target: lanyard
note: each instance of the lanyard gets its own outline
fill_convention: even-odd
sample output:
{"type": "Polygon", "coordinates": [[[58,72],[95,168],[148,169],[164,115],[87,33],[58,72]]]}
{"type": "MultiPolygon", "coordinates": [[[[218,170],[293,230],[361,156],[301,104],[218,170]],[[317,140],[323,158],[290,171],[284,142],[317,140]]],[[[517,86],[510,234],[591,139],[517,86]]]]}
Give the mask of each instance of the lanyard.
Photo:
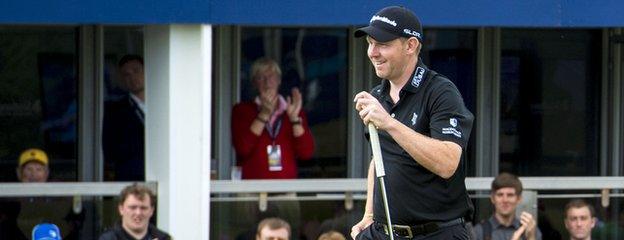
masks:
{"type": "Polygon", "coordinates": [[[272,141],[273,145],[275,145],[275,141],[280,130],[282,125],[282,121],[281,116],[280,116],[273,125],[273,127],[272,129],[269,125],[271,124],[268,123],[265,125],[268,133],[272,141]]]}

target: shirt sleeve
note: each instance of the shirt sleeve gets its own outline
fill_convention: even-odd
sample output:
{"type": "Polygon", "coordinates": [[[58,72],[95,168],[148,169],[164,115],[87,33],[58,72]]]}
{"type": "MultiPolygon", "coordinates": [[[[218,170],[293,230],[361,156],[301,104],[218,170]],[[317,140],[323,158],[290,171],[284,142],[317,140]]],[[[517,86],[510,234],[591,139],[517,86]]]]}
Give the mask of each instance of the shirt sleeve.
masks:
{"type": "Polygon", "coordinates": [[[314,152],[315,146],[314,139],[308,124],[307,117],[304,111],[302,110],[299,115],[301,119],[301,124],[304,129],[304,133],[300,136],[294,138],[297,157],[297,159],[302,160],[308,160],[312,158],[314,152]]]}
{"type": "Polygon", "coordinates": [[[444,141],[450,141],[456,143],[465,149],[470,135],[474,119],[472,113],[465,107],[464,102],[459,92],[455,86],[450,80],[442,78],[439,85],[433,87],[430,96],[428,107],[431,115],[430,122],[431,137],[444,141]]]}
{"type": "MultiPolygon", "coordinates": [[[[260,136],[256,136],[250,129],[252,123],[256,117],[257,113],[252,109],[248,107],[244,104],[236,104],[232,111],[231,122],[231,127],[232,139],[235,151],[239,159],[248,159],[249,155],[252,154],[254,149],[258,143],[260,136]]],[[[263,129],[263,134],[265,134],[263,129]]]]}

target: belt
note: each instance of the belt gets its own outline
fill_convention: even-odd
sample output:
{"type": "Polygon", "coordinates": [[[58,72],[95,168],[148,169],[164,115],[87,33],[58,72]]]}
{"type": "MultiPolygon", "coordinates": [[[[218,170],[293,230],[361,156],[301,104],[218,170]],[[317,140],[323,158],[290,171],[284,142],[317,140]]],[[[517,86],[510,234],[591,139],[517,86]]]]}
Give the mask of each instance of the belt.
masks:
{"type": "MultiPolygon", "coordinates": [[[[423,224],[410,226],[406,225],[399,225],[393,224],[392,228],[395,235],[401,237],[412,238],[418,235],[424,235],[435,232],[442,228],[461,224],[465,223],[463,218],[458,218],[449,221],[443,222],[430,222],[423,224]]],[[[385,234],[388,235],[388,225],[383,223],[375,222],[376,225],[383,228],[385,234]]]]}

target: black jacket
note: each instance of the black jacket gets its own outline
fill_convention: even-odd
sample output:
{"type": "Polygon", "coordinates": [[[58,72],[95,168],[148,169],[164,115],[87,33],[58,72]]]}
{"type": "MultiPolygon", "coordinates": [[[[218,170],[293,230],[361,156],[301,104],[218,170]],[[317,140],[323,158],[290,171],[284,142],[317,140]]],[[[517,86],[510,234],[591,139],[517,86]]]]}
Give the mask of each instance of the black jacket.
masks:
{"type": "Polygon", "coordinates": [[[121,223],[117,223],[113,228],[105,232],[100,236],[99,240],[171,240],[172,238],[167,233],[162,231],[158,229],[152,224],[149,225],[147,235],[142,239],[135,239],[122,228],[121,223]]]}
{"type": "Polygon", "coordinates": [[[106,102],[105,107],[102,135],[103,141],[103,148],[104,166],[107,173],[112,172],[114,176],[111,180],[109,174],[105,174],[106,180],[121,181],[145,181],[145,146],[144,115],[128,94],[126,97],[116,101],[106,102]]]}

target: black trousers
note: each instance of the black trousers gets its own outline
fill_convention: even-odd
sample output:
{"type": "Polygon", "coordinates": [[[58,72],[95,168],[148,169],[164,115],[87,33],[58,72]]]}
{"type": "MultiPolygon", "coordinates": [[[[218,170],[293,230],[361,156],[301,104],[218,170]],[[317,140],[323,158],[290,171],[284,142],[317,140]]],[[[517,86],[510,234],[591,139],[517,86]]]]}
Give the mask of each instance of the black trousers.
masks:
{"type": "MultiPolygon", "coordinates": [[[[412,238],[403,237],[395,235],[394,239],[400,239],[425,240],[423,239],[432,240],[471,240],[471,235],[465,223],[464,224],[460,224],[442,228],[434,232],[424,235],[417,235],[412,238]]],[[[373,223],[368,227],[361,232],[356,236],[356,240],[373,240],[390,239],[390,237],[385,233],[383,228],[378,225],[373,223]]]]}

